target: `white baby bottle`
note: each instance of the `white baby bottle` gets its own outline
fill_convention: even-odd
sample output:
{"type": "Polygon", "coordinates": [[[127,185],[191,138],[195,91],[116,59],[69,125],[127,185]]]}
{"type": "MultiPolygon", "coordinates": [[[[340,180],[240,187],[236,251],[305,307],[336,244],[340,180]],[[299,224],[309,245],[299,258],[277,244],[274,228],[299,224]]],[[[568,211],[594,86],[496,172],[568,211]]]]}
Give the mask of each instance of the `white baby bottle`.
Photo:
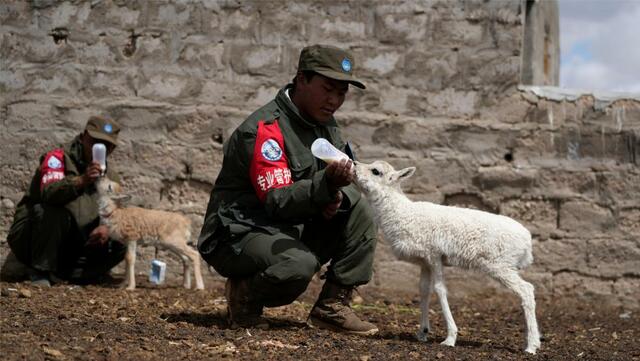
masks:
{"type": "Polygon", "coordinates": [[[347,155],[336,148],[325,138],[318,138],[312,143],[311,148],[312,154],[316,157],[322,160],[327,163],[335,161],[339,161],[342,159],[350,159],[347,155]]]}
{"type": "Polygon", "coordinates": [[[103,176],[106,170],[106,146],[101,143],[97,143],[93,145],[92,150],[92,154],[93,160],[99,163],[100,165],[101,173],[103,176]]]}

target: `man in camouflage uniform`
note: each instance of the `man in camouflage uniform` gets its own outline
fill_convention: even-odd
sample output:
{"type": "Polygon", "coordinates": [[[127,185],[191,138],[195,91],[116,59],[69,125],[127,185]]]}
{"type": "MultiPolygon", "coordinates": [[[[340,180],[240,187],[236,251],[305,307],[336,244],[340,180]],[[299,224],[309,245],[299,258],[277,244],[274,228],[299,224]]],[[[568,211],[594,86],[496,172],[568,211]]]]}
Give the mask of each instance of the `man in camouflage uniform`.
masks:
{"type": "MultiPolygon", "coordinates": [[[[42,156],[28,189],[18,205],[7,240],[17,259],[30,268],[30,276],[34,283],[49,286],[51,278],[59,278],[82,284],[98,282],[107,274],[110,269],[122,260],[126,249],[122,244],[109,239],[106,227],[99,224],[98,208],[94,194],[96,191],[94,183],[102,173],[99,163],[92,161],[92,146],[96,143],[104,143],[109,154],[115,149],[120,128],[116,122],[100,116],[93,116],[88,119],[84,132],[79,135],[70,143],[62,147],[51,150],[42,156]]],[[[106,170],[106,174],[109,178],[117,181],[119,177],[109,165],[106,170]]]]}
{"type": "Polygon", "coordinates": [[[315,45],[302,49],[297,72],[292,83],[280,90],[275,99],[256,111],[237,128],[225,143],[223,164],[212,192],[198,244],[202,257],[227,279],[226,294],[232,327],[249,327],[268,328],[268,323],[261,317],[263,307],[275,307],[291,303],[304,292],[313,276],[323,264],[331,261],[323,288],[308,318],[308,325],[365,335],[375,334],[378,330],[375,325],[359,319],[349,305],[352,289],[370,281],[376,240],[376,231],[369,206],[352,183],[354,178],[351,161],[332,162],[327,165],[313,156],[309,148],[316,138],[325,138],[341,150],[349,153],[333,115],[343,103],[350,84],[360,88],[366,87],[353,76],[354,60],[350,53],[334,47],[315,45]]]}

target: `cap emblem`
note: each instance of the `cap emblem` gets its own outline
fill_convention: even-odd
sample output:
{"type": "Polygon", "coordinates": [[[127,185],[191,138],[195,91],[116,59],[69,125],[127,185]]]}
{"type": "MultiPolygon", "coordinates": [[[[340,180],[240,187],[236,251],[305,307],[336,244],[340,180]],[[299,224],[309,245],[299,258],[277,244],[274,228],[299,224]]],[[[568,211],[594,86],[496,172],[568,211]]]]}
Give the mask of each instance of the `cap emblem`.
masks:
{"type": "Polygon", "coordinates": [[[109,134],[112,133],[113,129],[111,124],[105,124],[103,128],[104,131],[109,134]]]}
{"type": "Polygon", "coordinates": [[[262,144],[261,148],[261,152],[264,158],[271,161],[277,161],[281,159],[282,155],[282,151],[277,142],[272,139],[268,139],[262,144]]]}
{"type": "Polygon", "coordinates": [[[343,71],[348,72],[350,72],[352,65],[349,59],[348,58],[344,58],[341,64],[343,71]]]}

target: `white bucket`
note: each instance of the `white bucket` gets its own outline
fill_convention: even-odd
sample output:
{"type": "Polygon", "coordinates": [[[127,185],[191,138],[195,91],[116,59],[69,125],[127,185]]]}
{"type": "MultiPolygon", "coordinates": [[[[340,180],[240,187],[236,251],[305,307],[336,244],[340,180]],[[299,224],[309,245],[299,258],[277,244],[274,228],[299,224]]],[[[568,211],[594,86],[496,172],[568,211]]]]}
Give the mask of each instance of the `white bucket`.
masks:
{"type": "Polygon", "coordinates": [[[165,279],[166,267],[166,263],[160,260],[154,259],[151,263],[151,267],[149,277],[149,282],[156,284],[162,284],[165,279]]]}

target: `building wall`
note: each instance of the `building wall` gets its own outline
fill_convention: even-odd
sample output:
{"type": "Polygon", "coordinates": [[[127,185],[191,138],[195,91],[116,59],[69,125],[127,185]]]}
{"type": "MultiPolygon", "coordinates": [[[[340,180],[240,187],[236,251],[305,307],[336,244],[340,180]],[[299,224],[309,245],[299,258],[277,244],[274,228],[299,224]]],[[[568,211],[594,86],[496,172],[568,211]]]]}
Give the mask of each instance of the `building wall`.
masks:
{"type": "Polygon", "coordinates": [[[559,85],[560,67],[559,11],[557,1],[523,0],[524,16],[524,31],[521,82],[527,85],[550,85],[555,86],[559,85]]]}
{"type": "MultiPolygon", "coordinates": [[[[1,120],[0,235],[1,262],[9,255],[5,239],[14,209],[31,177],[40,154],[80,132],[89,115],[100,112],[123,123],[122,143],[111,160],[122,173],[124,186],[134,197],[133,204],[182,212],[192,218],[198,231],[212,186],[221,164],[223,142],[249,113],[272,98],[294,75],[300,48],[311,43],[328,43],[350,49],[356,56],[357,73],[367,85],[367,90],[352,89],[337,116],[361,160],[384,159],[398,167],[416,165],[419,170],[405,188],[411,198],[441,203],[470,206],[512,216],[530,228],[534,235],[535,265],[525,273],[541,294],[603,297],[616,303],[637,307],[640,290],[640,245],[638,223],[640,215],[640,108],[638,100],[620,100],[606,104],[590,96],[555,101],[518,88],[522,65],[524,3],[519,1],[272,1],[12,1],[0,3],[0,110],[1,120]]],[[[416,288],[415,267],[395,261],[381,241],[373,286],[416,288]]],[[[487,286],[486,278],[448,269],[456,293],[487,286]]],[[[153,253],[146,249],[139,260],[144,265],[153,253]]],[[[180,270],[176,262],[169,270],[180,270]]]]}

